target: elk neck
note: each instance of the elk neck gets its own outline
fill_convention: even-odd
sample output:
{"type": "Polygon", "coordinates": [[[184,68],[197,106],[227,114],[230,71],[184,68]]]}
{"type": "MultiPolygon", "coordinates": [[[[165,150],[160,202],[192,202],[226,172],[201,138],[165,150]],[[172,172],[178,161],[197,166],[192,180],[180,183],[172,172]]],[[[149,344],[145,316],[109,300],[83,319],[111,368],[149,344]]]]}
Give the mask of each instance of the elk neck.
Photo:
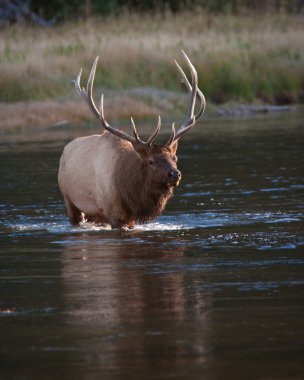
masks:
{"type": "Polygon", "coordinates": [[[116,162],[115,175],[116,188],[119,194],[121,205],[125,214],[127,215],[129,219],[136,220],[136,222],[143,223],[152,219],[161,214],[168,200],[173,194],[173,189],[156,185],[148,175],[148,169],[146,164],[140,160],[135,152],[130,150],[124,152],[116,162]]]}

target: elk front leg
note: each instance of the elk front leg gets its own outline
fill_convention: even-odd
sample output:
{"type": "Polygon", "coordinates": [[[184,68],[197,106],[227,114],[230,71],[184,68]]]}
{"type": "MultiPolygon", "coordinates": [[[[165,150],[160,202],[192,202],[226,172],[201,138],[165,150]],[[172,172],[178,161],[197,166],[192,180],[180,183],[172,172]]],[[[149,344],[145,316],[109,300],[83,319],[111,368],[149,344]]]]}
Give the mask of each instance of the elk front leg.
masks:
{"type": "Polygon", "coordinates": [[[72,225],[79,225],[82,220],[82,212],[66,197],[64,197],[64,200],[68,216],[69,220],[72,225]]]}

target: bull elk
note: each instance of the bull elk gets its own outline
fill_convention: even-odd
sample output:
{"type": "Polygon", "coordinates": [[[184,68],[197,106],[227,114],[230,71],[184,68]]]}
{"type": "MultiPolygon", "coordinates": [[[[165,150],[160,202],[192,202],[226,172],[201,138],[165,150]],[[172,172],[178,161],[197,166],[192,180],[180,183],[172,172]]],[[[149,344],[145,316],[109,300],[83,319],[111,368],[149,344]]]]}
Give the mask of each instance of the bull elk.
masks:
{"type": "Polygon", "coordinates": [[[159,116],[156,129],[146,141],[142,140],[139,136],[134,122],[131,117],[133,136],[111,126],[105,119],[102,94],[99,109],[95,105],[92,94],[98,56],[95,60],[90,73],[86,89],[80,86],[82,68],[75,81],[76,91],[86,102],[105,130],[100,134],[77,138],[66,145],[61,156],[58,177],[59,186],[63,196],[69,220],[73,224],[79,224],[83,219],[102,224],[108,224],[113,228],[132,228],[137,223],[144,223],[151,220],[161,214],[168,200],[173,194],[173,190],[179,183],[181,179],[181,173],[177,168],[177,160],[176,153],[179,139],[186,133],[192,129],[205,110],[205,97],[198,87],[197,72],[186,54],[182,52],[189,68],[191,73],[191,85],[179,64],[175,61],[183,82],[188,89],[190,100],[186,120],[176,132],[174,122],[172,126],[172,131],[168,142],[164,145],[154,143],[161,126],[161,120],[159,116]],[[200,100],[197,114],[195,114],[196,97],[200,100]]]}

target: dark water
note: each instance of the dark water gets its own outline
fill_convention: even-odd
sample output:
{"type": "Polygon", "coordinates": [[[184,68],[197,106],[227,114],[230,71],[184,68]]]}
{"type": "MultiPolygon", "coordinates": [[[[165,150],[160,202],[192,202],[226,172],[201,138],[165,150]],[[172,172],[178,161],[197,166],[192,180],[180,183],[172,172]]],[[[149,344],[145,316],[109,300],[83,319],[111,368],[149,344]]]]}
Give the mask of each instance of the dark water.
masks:
{"type": "Polygon", "coordinates": [[[0,379],[276,379],[304,379],[304,235],[303,230],[304,170],[304,129],[303,114],[290,114],[282,117],[235,121],[210,122],[200,126],[181,142],[179,151],[180,167],[183,173],[183,181],[162,217],[152,223],[129,232],[112,231],[88,224],[75,228],[69,227],[56,181],[58,161],[64,141],[54,137],[53,141],[38,142],[2,143],[0,147],[0,332],[0,379]]]}

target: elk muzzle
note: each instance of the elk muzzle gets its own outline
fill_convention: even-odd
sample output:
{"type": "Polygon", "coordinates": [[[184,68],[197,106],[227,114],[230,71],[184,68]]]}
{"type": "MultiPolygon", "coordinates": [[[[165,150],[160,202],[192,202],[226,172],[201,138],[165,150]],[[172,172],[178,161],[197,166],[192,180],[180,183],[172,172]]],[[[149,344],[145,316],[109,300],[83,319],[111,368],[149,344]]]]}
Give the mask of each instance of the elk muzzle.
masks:
{"type": "Polygon", "coordinates": [[[167,176],[167,181],[169,186],[173,186],[174,187],[178,185],[181,179],[181,172],[179,170],[175,169],[172,169],[168,171],[167,176]]]}

